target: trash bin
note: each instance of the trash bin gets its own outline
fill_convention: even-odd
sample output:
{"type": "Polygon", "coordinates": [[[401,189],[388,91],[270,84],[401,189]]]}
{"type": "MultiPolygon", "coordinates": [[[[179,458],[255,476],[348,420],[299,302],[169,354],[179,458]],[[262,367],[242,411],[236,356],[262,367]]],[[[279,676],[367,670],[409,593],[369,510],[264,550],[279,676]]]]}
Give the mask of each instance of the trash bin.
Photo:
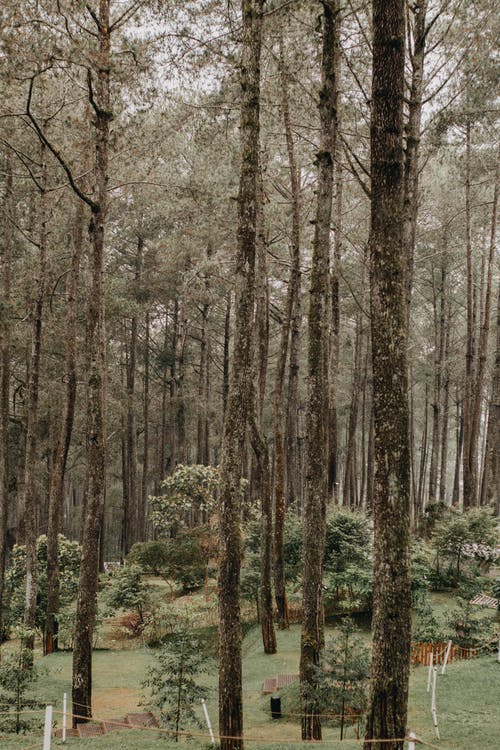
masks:
{"type": "Polygon", "coordinates": [[[281,718],[281,697],[278,695],[273,695],[270,699],[271,715],[272,719],[277,719],[281,718]]]}

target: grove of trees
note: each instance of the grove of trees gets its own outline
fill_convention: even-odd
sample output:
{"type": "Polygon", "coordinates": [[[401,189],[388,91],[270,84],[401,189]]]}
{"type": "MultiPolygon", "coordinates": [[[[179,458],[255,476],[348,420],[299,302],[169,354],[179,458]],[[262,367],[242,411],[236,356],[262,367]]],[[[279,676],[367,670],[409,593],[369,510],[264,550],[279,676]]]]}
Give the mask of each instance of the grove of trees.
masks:
{"type": "MultiPolygon", "coordinates": [[[[289,627],[287,524],[301,523],[300,563],[294,568],[301,592],[302,632],[300,665],[303,739],[321,739],[320,692],[315,675],[324,653],[323,613],[325,576],[342,588],[350,569],[325,562],[332,544],[326,512],[364,510],[373,520],[373,659],[365,748],[379,747],[372,740],[405,736],[411,624],[410,540],[431,534],[436,523],[451,507],[468,535],[467,514],[481,508],[500,516],[500,293],[496,228],[499,186],[497,16],[494,0],[243,0],[239,3],[216,0],[3,0],[0,17],[0,636],[9,637],[7,565],[23,560],[23,659],[28,660],[41,627],[44,654],[58,648],[59,611],[69,597],[61,553],[64,538],[80,542],[73,655],[73,712],[77,722],[92,717],[92,652],[99,573],[106,562],[141,554],[141,544],[206,524],[217,525],[217,546],[207,534],[202,565],[217,564],[219,600],[219,730],[223,750],[243,748],[240,597],[240,572],[245,559],[242,525],[260,523],[258,594],[264,651],[276,652],[275,627],[289,627]]],[[[175,569],[173,548],[156,550],[175,569]]]]}

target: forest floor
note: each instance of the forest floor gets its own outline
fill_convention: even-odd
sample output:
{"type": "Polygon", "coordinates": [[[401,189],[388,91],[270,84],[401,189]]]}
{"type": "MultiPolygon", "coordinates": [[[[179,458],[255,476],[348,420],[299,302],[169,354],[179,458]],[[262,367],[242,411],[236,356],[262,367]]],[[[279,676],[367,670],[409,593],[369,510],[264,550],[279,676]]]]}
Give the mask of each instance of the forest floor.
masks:
{"type": "MultiPolygon", "coordinates": [[[[409,726],[424,743],[420,747],[437,746],[443,750],[496,750],[500,733],[499,697],[500,693],[500,666],[494,653],[483,657],[448,665],[445,675],[438,674],[437,689],[437,709],[441,740],[436,739],[430,709],[430,695],[427,691],[427,668],[412,667],[409,709],[409,726]]],[[[263,679],[283,673],[298,673],[300,626],[295,625],[288,631],[277,633],[278,653],[270,656],[263,653],[259,626],[251,628],[243,641],[243,673],[246,745],[247,750],[278,750],[301,747],[299,721],[287,716],[286,690],[282,700],[283,719],[273,721],[270,715],[270,697],[262,694],[263,679]]],[[[147,710],[140,704],[144,699],[144,691],[141,685],[153,656],[152,650],[140,644],[139,639],[129,639],[123,643],[124,651],[115,640],[112,648],[97,649],[94,654],[94,715],[96,720],[122,719],[127,713],[147,710]]],[[[105,736],[90,739],[68,738],[66,745],[75,750],[149,750],[180,746],[158,730],[128,730],[113,732],[105,736]]],[[[62,697],[64,692],[71,695],[71,653],[61,652],[37,660],[41,672],[35,692],[43,701],[54,705],[54,717],[59,727],[62,723],[62,697]]],[[[341,744],[338,727],[324,727],[325,747],[353,750],[362,746],[362,742],[356,739],[356,725],[347,727],[347,737],[341,744]]],[[[17,737],[0,737],[1,750],[36,750],[42,746],[42,732],[39,728],[28,735],[17,737]]],[[[203,676],[203,682],[211,689],[207,704],[213,727],[217,726],[217,676],[214,662],[208,674],[203,676]]],[[[206,725],[202,724],[202,728],[194,729],[190,746],[194,748],[209,748],[210,742],[206,725]]],[[[440,595],[436,601],[437,607],[446,607],[446,597],[440,595]]],[[[327,627],[327,638],[335,635],[335,628],[327,627]]],[[[62,746],[61,739],[53,739],[52,747],[62,746]]]]}

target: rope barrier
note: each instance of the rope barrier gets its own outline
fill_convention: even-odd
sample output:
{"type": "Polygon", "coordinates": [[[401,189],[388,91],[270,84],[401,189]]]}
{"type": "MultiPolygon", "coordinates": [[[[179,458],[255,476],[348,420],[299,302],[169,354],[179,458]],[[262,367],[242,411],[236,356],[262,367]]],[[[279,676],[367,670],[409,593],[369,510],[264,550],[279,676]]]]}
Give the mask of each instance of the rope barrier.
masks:
{"type": "MultiPolygon", "coordinates": [[[[183,737],[195,737],[200,739],[211,740],[210,734],[191,731],[180,731],[171,730],[165,727],[157,727],[134,725],[128,723],[107,719],[93,717],[81,716],[77,714],[67,714],[68,717],[84,719],[100,724],[120,726],[136,730],[153,731],[161,733],[167,733],[174,736],[183,737]]],[[[315,745],[322,744],[326,744],[330,745],[335,744],[357,743],[362,744],[366,742],[382,745],[391,743],[409,741],[410,737],[406,736],[402,738],[375,738],[371,739],[359,738],[313,740],[315,745]]],[[[306,740],[291,738],[282,738],[278,740],[272,740],[246,735],[241,736],[221,735],[214,735],[218,741],[223,740],[243,740],[243,742],[258,742],[262,744],[269,745],[275,744],[302,745],[306,740]]],[[[436,746],[426,742],[415,736],[414,741],[434,750],[445,750],[444,746],[436,746]]],[[[63,714],[63,711],[53,711],[57,714],[63,714]]]]}

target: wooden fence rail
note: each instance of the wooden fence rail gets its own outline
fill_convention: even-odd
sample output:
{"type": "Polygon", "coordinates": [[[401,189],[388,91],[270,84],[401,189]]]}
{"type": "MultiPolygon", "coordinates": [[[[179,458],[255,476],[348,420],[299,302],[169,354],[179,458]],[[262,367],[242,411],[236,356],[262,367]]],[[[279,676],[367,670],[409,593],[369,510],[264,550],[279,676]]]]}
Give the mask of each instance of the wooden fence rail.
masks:
{"type": "MultiPolygon", "coordinates": [[[[433,654],[433,661],[434,665],[443,663],[447,647],[447,642],[437,643],[416,643],[412,645],[412,649],[411,658],[412,664],[418,664],[426,666],[430,665],[430,655],[433,654]]],[[[475,657],[477,653],[477,649],[473,648],[465,648],[452,644],[448,660],[448,664],[458,660],[469,659],[475,657]]]]}

